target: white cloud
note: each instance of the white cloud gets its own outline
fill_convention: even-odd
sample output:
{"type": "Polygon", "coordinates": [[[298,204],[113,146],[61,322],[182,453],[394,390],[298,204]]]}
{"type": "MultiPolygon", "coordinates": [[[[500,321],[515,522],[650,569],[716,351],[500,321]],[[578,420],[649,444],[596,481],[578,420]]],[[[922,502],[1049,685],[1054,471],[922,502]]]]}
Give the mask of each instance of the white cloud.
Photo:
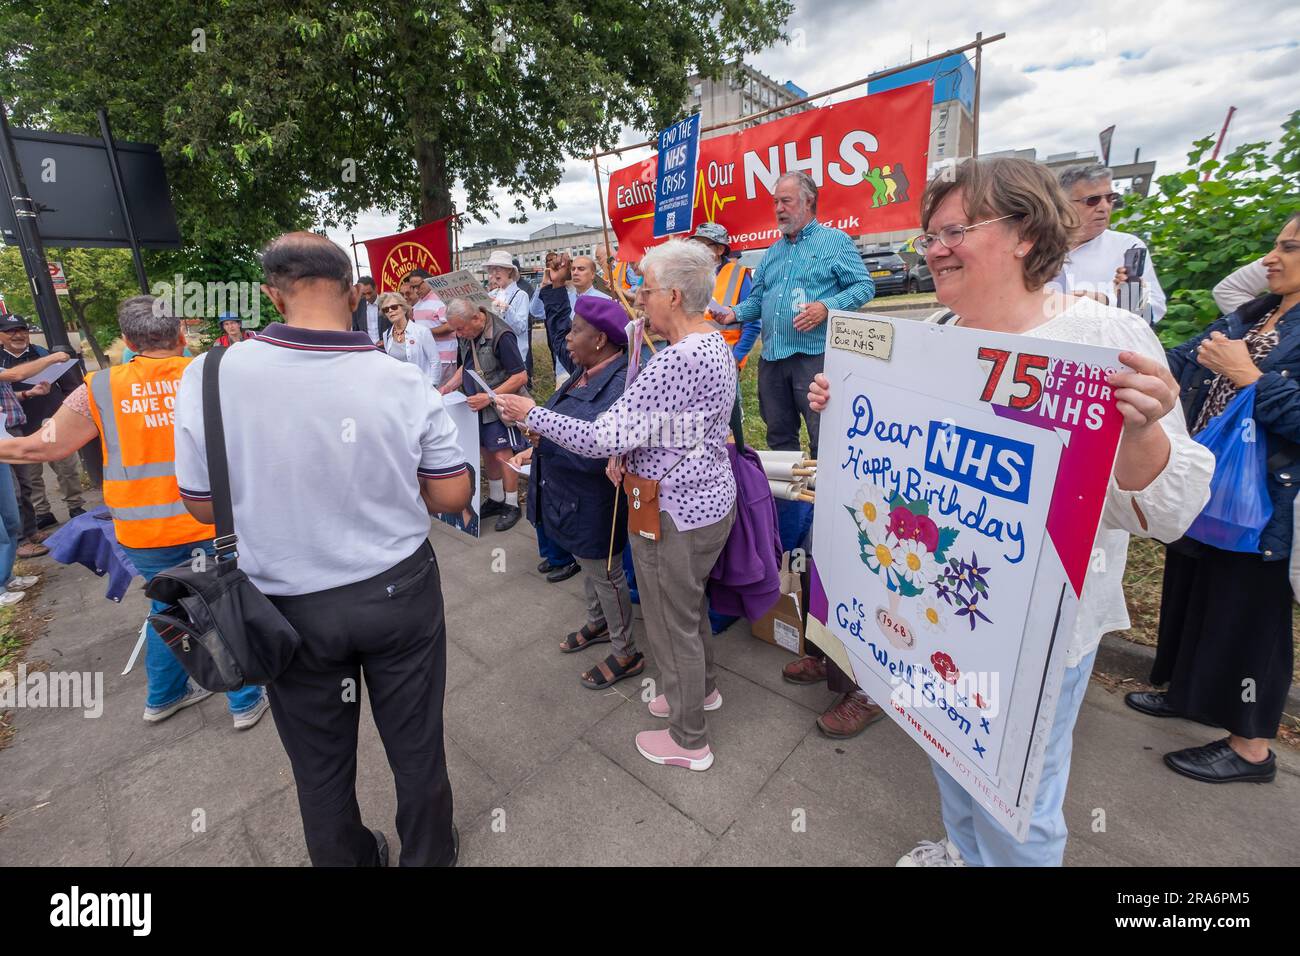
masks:
{"type": "MultiPolygon", "coordinates": [[[[1221,0],[1166,0],[1148,5],[1125,0],[1092,0],[1067,6],[1055,0],[935,0],[907,5],[847,0],[799,0],[788,29],[797,39],[750,58],[751,64],[779,81],[791,80],[811,93],[970,42],[981,29],[987,37],[1005,31],[1007,38],[985,48],[982,91],[981,150],[1035,147],[1040,157],[1069,150],[1096,151],[1098,131],[1115,123],[1112,160],[1129,160],[1139,146],[1144,160],[1156,160],[1158,176],[1181,169],[1192,140],[1217,134],[1229,105],[1238,106],[1226,145],[1276,139],[1281,121],[1296,106],[1294,65],[1300,28],[1300,6],[1292,0],[1254,0],[1247,8],[1221,0]]],[[[490,224],[469,224],[463,237],[466,244],[492,237],[522,237],[554,220],[599,224],[598,196],[590,160],[571,160],[554,195],[556,211],[532,213],[526,225],[509,224],[511,197],[499,192],[500,217],[490,224]]],[[[396,217],[372,215],[358,221],[357,237],[396,231],[396,217]]],[[[602,169],[615,169],[640,159],[644,152],[602,159],[602,169]]],[[[631,143],[645,138],[643,132],[627,130],[620,142],[631,143]]],[[[860,94],[852,90],[831,98],[838,101],[860,94]]]]}

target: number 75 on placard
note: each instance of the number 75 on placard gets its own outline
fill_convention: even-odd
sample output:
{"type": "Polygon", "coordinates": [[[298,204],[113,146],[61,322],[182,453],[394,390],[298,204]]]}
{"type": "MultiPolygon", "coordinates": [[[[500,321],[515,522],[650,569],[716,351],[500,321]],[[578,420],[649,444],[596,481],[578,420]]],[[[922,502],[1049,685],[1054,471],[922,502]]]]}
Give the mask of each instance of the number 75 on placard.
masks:
{"type": "Polygon", "coordinates": [[[990,366],[988,377],[980,397],[981,401],[1006,406],[1016,410],[1026,410],[1035,406],[1041,397],[1049,361],[1048,356],[1020,353],[1015,355],[1007,350],[985,347],[978,349],[978,360],[990,366]],[[1014,364],[1010,378],[1006,374],[1014,356],[1014,364]],[[1024,392],[1020,394],[1013,393],[1018,386],[1024,386],[1024,392]]]}

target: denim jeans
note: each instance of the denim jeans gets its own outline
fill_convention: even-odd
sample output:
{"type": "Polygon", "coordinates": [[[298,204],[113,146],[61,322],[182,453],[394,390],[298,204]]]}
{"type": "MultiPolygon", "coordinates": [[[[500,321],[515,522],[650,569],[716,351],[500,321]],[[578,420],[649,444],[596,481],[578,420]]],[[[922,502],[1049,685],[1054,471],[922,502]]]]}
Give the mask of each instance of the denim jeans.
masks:
{"type": "MultiPolygon", "coordinates": [[[[146,705],[152,708],[166,707],[181,699],[186,693],[188,676],[183,667],[157,634],[153,626],[149,624],[146,637],[145,664],[148,689],[146,705]]],[[[122,546],[147,585],[158,573],[191,560],[194,549],[202,549],[211,560],[214,553],[210,541],[200,541],[176,546],[142,549],[122,546]]],[[[234,716],[249,710],[258,704],[263,692],[263,687],[252,685],[227,694],[230,711],[234,716]]],[[[151,607],[155,613],[165,610],[167,605],[154,600],[151,607]]]]}
{"type": "Polygon", "coordinates": [[[1025,843],[1019,843],[958,783],[936,761],[931,763],[938,785],[943,819],[948,838],[954,843],[966,864],[976,866],[1061,866],[1067,836],[1067,829],[1063,811],[1071,760],[1073,729],[1086,692],[1096,655],[1095,651],[1065,670],[1055,716],[1044,755],[1042,774],[1033,806],[1029,831],[1025,843]]]}
{"type": "Polygon", "coordinates": [[[21,522],[15,488],[15,478],[12,466],[0,464],[0,593],[4,593],[7,582],[11,579],[21,532],[21,522]]]}

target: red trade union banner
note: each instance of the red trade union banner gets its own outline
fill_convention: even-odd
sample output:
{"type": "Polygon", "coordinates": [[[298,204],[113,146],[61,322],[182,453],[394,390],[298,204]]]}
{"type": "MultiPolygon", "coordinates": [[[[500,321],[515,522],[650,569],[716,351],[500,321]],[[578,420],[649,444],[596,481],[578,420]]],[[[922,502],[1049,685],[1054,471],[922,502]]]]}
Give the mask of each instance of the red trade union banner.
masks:
{"type": "MultiPolygon", "coordinates": [[[[819,186],[818,221],[854,236],[919,227],[921,198],[925,186],[933,93],[932,83],[917,83],[772,121],[734,134],[701,140],[691,227],[712,220],[727,228],[735,251],[769,247],[778,237],[771,197],[780,174],[802,170],[812,176],[819,186]]],[[[618,258],[636,262],[653,244],[653,218],[657,160],[654,156],[611,174],[607,203],[609,216],[619,243],[618,258]]]]}
{"type": "Polygon", "coordinates": [[[370,267],[379,292],[397,291],[408,274],[415,269],[422,269],[435,276],[450,271],[452,266],[449,239],[449,217],[416,228],[407,232],[365,241],[370,267]]]}

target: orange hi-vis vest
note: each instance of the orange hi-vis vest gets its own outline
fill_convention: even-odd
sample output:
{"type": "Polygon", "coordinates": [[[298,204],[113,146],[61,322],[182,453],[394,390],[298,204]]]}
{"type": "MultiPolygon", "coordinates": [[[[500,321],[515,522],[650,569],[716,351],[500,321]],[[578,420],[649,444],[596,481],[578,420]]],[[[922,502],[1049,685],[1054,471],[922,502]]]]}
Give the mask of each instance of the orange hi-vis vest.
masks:
{"type": "Polygon", "coordinates": [[[612,283],[615,288],[621,288],[625,293],[631,291],[631,285],[628,279],[628,275],[629,263],[624,261],[617,261],[613,267],[612,274],[612,283]]]}
{"type": "MultiPolygon", "coordinates": [[[[719,271],[715,280],[714,297],[719,304],[733,308],[738,304],[745,277],[751,270],[734,260],[724,265],[719,271]]],[[[739,323],[720,326],[721,333],[728,345],[734,347],[741,339],[742,327],[739,323]]],[[[747,357],[740,364],[741,369],[747,361],[747,357]]]]}
{"type": "Polygon", "coordinates": [[[103,456],[103,497],[112,514],[118,543],[131,548],[167,547],[214,538],[216,529],[193,518],[182,503],[175,472],[174,406],[181,375],[193,358],[181,356],[159,359],[137,356],[130,363],[91,373],[87,378],[91,414],[100,434],[103,456]]]}

